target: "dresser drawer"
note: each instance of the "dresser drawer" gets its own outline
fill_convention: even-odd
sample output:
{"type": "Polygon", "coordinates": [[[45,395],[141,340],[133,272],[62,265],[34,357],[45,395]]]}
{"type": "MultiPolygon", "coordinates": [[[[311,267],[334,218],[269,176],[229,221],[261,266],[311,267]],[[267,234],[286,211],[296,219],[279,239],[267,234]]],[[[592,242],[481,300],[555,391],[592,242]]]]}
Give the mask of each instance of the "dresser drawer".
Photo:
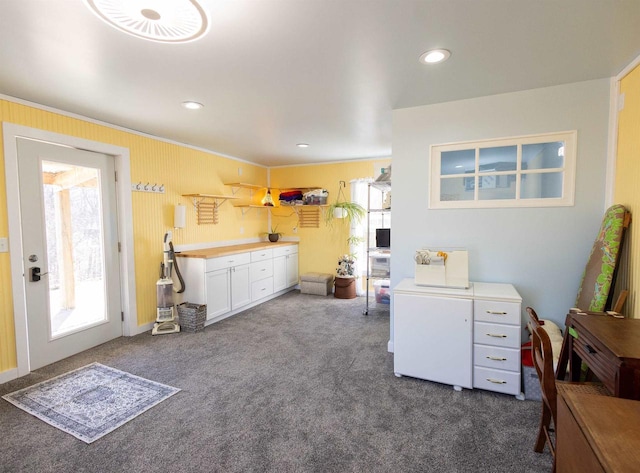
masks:
{"type": "Polygon", "coordinates": [[[252,283],[251,288],[251,300],[254,301],[261,299],[272,294],[273,294],[273,278],[269,277],[252,283]]]}
{"type": "Polygon", "coordinates": [[[273,250],[271,249],[262,249],[264,250],[259,250],[251,252],[251,262],[255,262],[260,261],[271,259],[273,258],[273,250]]]}
{"type": "Polygon", "coordinates": [[[602,346],[600,342],[590,336],[590,334],[580,331],[577,338],[572,339],[573,349],[587,365],[596,376],[612,393],[616,393],[616,384],[615,377],[618,372],[618,365],[621,363],[619,359],[602,346]]]}
{"type": "Polygon", "coordinates": [[[253,282],[269,277],[273,276],[273,259],[251,263],[250,268],[251,281],[253,282]]]}
{"type": "Polygon", "coordinates": [[[291,254],[298,253],[298,245],[288,245],[286,246],[279,246],[275,248],[273,248],[273,257],[285,256],[291,254]]]}
{"type": "Polygon", "coordinates": [[[521,358],[520,349],[506,348],[484,345],[474,345],[474,365],[490,368],[512,371],[520,371],[521,358]]]}
{"type": "Polygon", "coordinates": [[[231,267],[249,263],[251,259],[250,253],[240,253],[227,256],[218,257],[214,258],[210,258],[206,260],[205,271],[207,272],[231,267]]]}
{"type": "Polygon", "coordinates": [[[510,348],[519,348],[521,344],[521,331],[520,326],[496,324],[481,322],[474,322],[474,343],[495,346],[510,348]]]}
{"type": "Polygon", "coordinates": [[[515,325],[521,326],[521,304],[516,302],[504,302],[485,300],[474,300],[474,320],[476,321],[515,325]]]}
{"type": "Polygon", "coordinates": [[[520,372],[507,371],[476,366],[474,368],[473,387],[476,388],[514,395],[519,395],[521,391],[520,380],[520,372]]]}

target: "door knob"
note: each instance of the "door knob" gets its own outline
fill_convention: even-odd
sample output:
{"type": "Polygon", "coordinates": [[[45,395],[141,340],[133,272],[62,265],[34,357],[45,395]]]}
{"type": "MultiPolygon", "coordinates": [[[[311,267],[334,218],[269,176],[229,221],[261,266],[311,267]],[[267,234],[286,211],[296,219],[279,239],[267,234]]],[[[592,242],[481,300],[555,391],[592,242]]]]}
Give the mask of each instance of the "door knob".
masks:
{"type": "Polygon", "coordinates": [[[32,282],[36,282],[41,280],[41,276],[48,274],[48,272],[42,273],[40,272],[42,268],[38,267],[31,267],[29,272],[30,274],[30,281],[32,282]]]}

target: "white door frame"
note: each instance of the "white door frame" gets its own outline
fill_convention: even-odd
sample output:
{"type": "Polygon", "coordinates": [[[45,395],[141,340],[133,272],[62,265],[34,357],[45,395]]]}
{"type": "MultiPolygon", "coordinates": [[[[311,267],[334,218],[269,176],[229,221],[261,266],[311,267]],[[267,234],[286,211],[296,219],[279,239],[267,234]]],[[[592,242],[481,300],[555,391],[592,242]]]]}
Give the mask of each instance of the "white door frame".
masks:
{"type": "Polygon", "coordinates": [[[9,232],[12,290],[14,313],[17,365],[17,378],[30,373],[25,282],[24,278],[22,233],[19,206],[20,199],[19,192],[17,137],[34,139],[114,156],[117,175],[116,189],[118,216],[118,234],[121,245],[120,260],[122,309],[124,314],[123,331],[124,336],[130,336],[138,333],[135,281],[130,165],[129,149],[113,145],[4,122],[3,127],[5,168],[9,232]]]}

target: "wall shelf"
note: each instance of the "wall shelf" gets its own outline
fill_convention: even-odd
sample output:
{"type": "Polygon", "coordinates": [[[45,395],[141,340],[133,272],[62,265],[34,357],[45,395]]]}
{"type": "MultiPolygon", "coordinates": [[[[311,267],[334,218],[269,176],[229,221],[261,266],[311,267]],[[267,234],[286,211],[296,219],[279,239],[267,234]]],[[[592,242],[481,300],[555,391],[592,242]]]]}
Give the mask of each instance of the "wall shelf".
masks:
{"type": "Polygon", "coordinates": [[[191,198],[196,211],[197,221],[198,224],[218,224],[218,208],[226,201],[232,199],[237,199],[237,197],[225,195],[203,194],[183,194],[183,197],[191,198]]]}

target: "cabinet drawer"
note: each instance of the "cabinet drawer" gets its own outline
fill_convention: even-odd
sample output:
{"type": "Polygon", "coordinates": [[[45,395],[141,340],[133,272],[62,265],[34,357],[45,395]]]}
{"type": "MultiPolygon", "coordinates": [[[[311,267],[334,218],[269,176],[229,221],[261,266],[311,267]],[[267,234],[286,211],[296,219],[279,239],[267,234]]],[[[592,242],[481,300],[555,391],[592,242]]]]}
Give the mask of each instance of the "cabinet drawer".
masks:
{"type": "Polygon", "coordinates": [[[507,371],[480,367],[474,367],[473,387],[476,388],[514,395],[518,395],[521,391],[520,382],[520,372],[507,371]]]}
{"type": "Polygon", "coordinates": [[[214,258],[210,258],[206,260],[205,270],[206,272],[233,267],[234,266],[250,263],[250,253],[240,253],[236,254],[214,258]]]}
{"type": "Polygon", "coordinates": [[[273,257],[283,256],[295,253],[298,253],[298,245],[290,245],[288,246],[281,246],[274,248],[273,249],[273,257]]]}
{"type": "Polygon", "coordinates": [[[251,286],[251,297],[252,301],[256,301],[272,294],[273,294],[273,277],[268,278],[253,282],[251,286]]]}
{"type": "Polygon", "coordinates": [[[512,302],[504,302],[485,300],[474,300],[474,320],[483,322],[487,322],[503,324],[521,325],[521,304],[512,302]]]}
{"type": "Polygon", "coordinates": [[[506,348],[484,345],[474,345],[474,365],[490,368],[512,371],[519,371],[521,360],[520,349],[506,348]]]}
{"type": "Polygon", "coordinates": [[[273,250],[271,249],[262,249],[264,250],[260,250],[251,252],[251,262],[255,262],[267,260],[273,258],[273,250]]]}
{"type": "Polygon", "coordinates": [[[520,326],[496,324],[481,322],[474,322],[474,343],[495,346],[510,348],[519,348],[521,344],[521,331],[520,326]]]}
{"type": "Polygon", "coordinates": [[[273,276],[273,259],[251,263],[250,268],[251,280],[252,282],[260,280],[269,277],[273,276]]]}
{"type": "Polygon", "coordinates": [[[616,383],[615,379],[618,369],[619,359],[604,348],[600,342],[594,339],[587,333],[579,330],[578,337],[572,340],[573,347],[573,351],[579,355],[582,360],[596,376],[612,393],[616,393],[616,383]]]}

